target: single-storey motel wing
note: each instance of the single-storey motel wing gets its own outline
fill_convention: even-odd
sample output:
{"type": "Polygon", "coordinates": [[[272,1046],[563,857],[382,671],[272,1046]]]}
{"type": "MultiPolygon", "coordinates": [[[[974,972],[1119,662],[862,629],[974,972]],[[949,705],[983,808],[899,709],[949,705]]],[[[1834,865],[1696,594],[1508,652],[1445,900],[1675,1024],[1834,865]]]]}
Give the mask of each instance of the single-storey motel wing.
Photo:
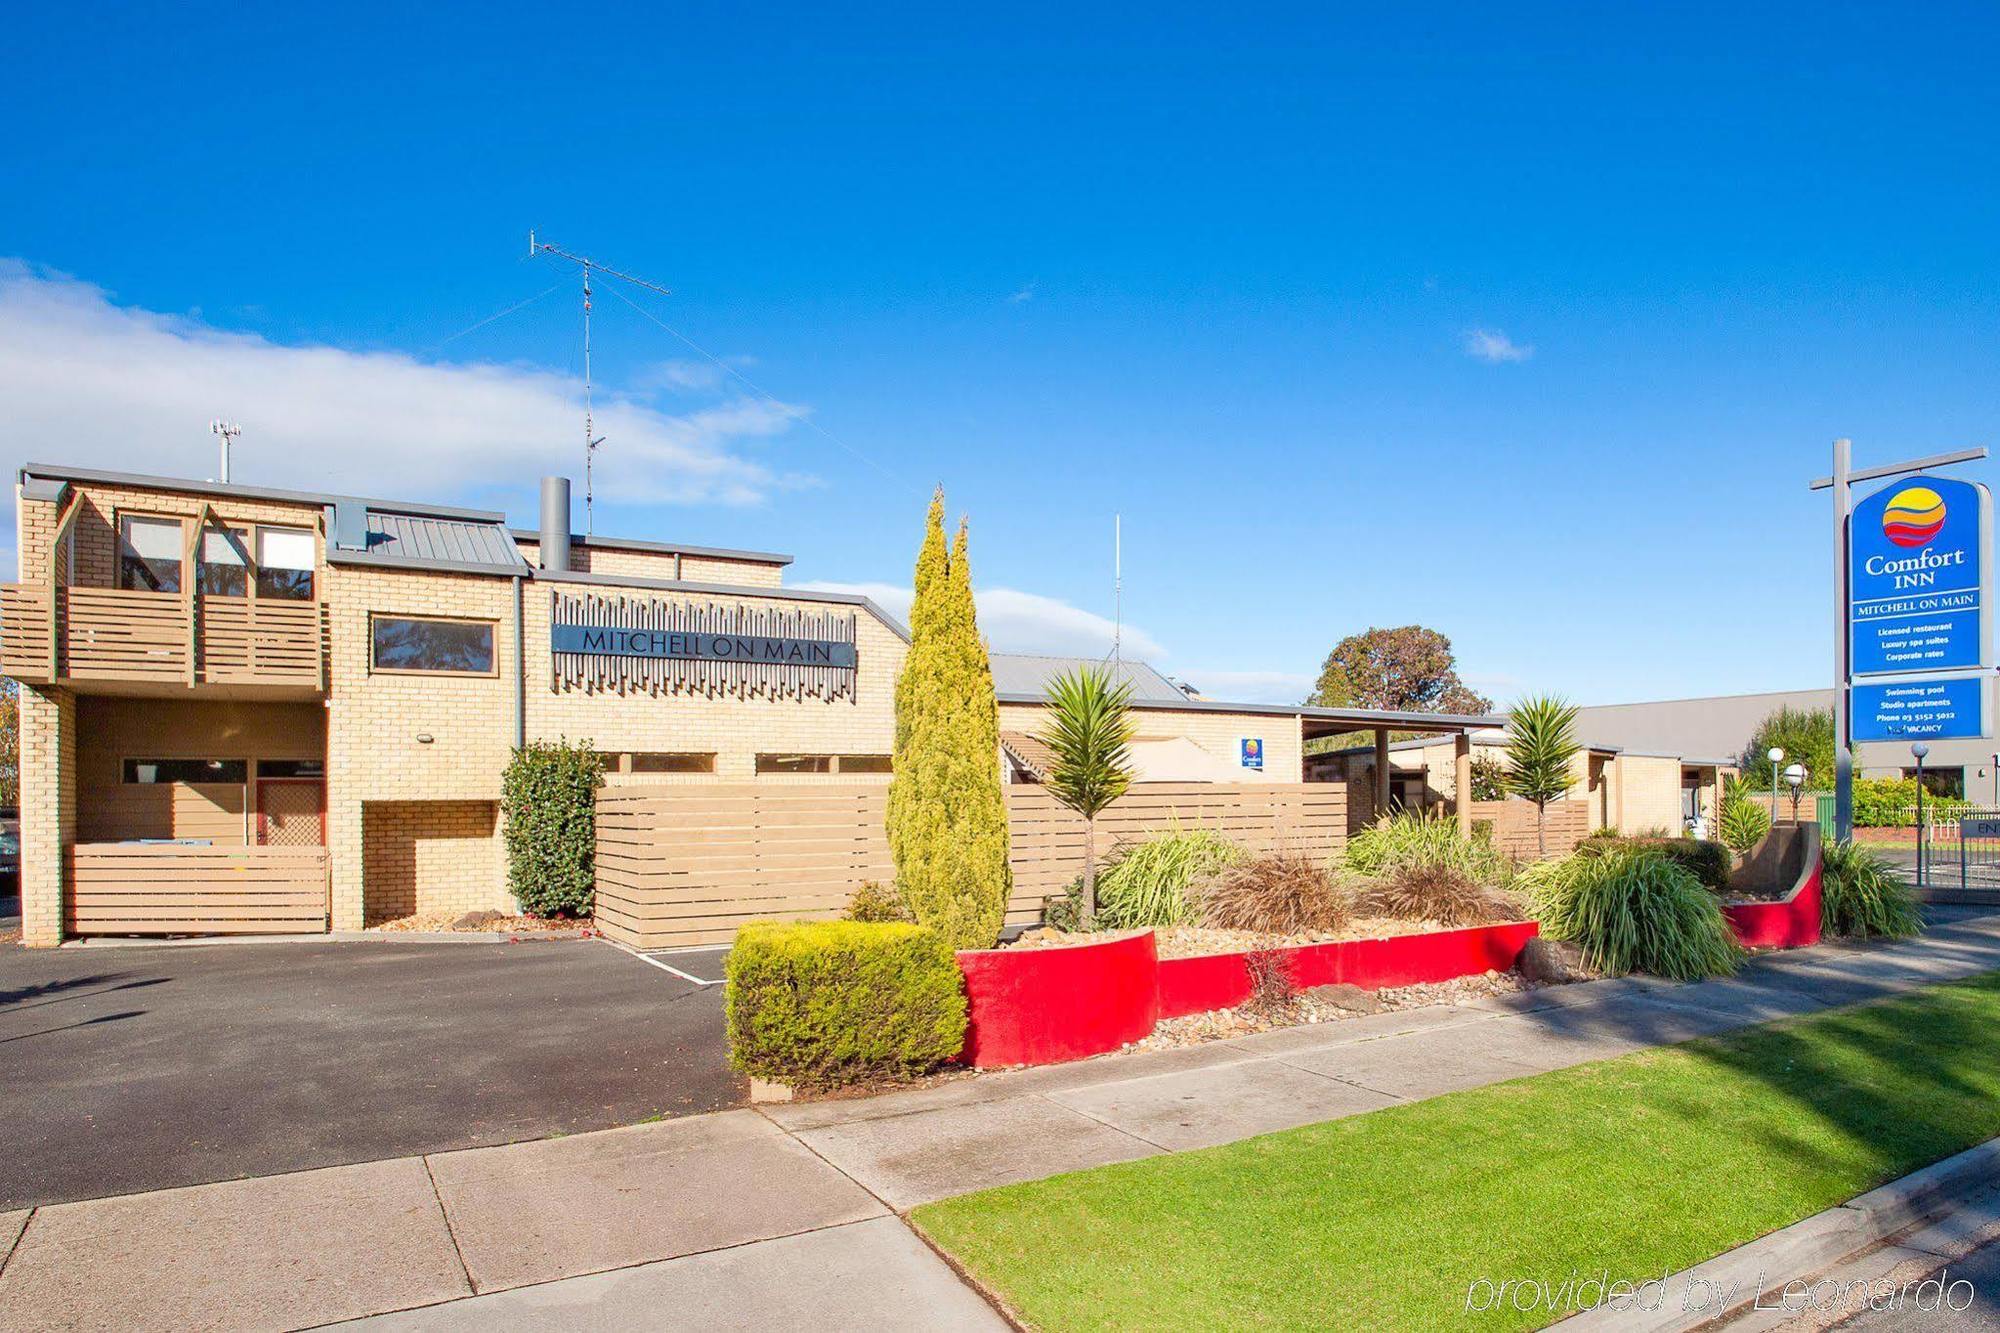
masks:
{"type": "MultiPolygon", "coordinates": [[[[895,682],[909,642],[906,628],[865,597],[784,586],[785,554],[573,534],[567,481],[546,480],[541,527],[512,529],[500,512],[31,464],[17,480],[19,581],[0,586],[0,668],[20,684],[23,929],[27,944],[47,947],[73,935],[354,929],[399,916],[510,907],[499,827],[502,777],[513,749],[530,739],[587,738],[604,757],[608,788],[687,791],[677,836],[698,843],[714,794],[864,791],[890,782],[895,682]]],[[[1504,719],[1226,702],[1194,696],[1142,663],[1117,662],[1133,692],[1138,778],[1156,792],[1280,794],[1328,779],[1349,785],[1348,820],[1390,807],[1392,733],[1440,737],[1438,764],[1465,791],[1474,739],[1504,719]],[[1380,760],[1364,775],[1308,762],[1309,742],[1360,732],[1380,760]]],[[[1048,681],[1076,660],[1001,654],[993,659],[1003,744],[995,763],[1027,805],[1050,760],[1038,737],[1048,681]]],[[[1023,883],[1069,873],[1053,862],[1014,875],[1023,883]]],[[[648,899],[668,913],[674,893],[648,899]]],[[[1040,904],[1023,897],[1010,920],[1040,904]]]]}

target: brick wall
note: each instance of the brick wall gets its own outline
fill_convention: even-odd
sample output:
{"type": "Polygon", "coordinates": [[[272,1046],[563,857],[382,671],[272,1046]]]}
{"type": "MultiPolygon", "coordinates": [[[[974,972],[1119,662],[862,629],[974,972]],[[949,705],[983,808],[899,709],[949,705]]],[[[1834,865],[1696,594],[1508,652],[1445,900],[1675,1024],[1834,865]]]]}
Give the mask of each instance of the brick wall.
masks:
{"type": "Polygon", "coordinates": [[[505,885],[504,855],[499,837],[497,806],[494,802],[441,800],[369,801],[362,803],[365,889],[363,919],[368,925],[413,914],[457,914],[480,909],[512,911],[513,900],[505,885]]]}
{"type": "MultiPolygon", "coordinates": [[[[1187,739],[1230,766],[1237,781],[1295,783],[1302,779],[1303,748],[1300,723],[1296,715],[1282,715],[1159,709],[1135,709],[1132,716],[1138,740],[1187,739]],[[1260,771],[1241,767],[1241,742],[1246,738],[1261,738],[1264,748],[1264,766],[1260,771]]],[[[1046,709],[1043,705],[1010,703],[999,705],[1001,730],[1036,734],[1046,727],[1046,709]]]]}
{"type": "Polygon", "coordinates": [[[61,942],[65,883],[65,847],[75,840],[77,811],[75,699],[69,691],[21,686],[19,690],[21,803],[21,882],[24,942],[31,947],[51,947],[61,942]]]}
{"type": "MultiPolygon", "coordinates": [[[[570,564],[572,571],[604,575],[773,588],[782,586],[783,564],[668,552],[637,551],[572,543],[570,564]]],[[[517,539],[517,547],[531,564],[539,560],[539,542],[517,539]]]]}
{"type": "MultiPolygon", "coordinates": [[[[179,518],[192,523],[206,502],[222,526],[241,527],[257,523],[316,530],[323,511],[318,506],[220,497],[211,498],[170,491],[92,485],[74,488],[82,499],[70,532],[74,547],[74,583],[79,586],[117,587],[118,522],[125,514],[179,518]]],[[[44,576],[55,526],[56,506],[45,502],[22,502],[20,525],[21,580],[38,583],[44,576]]]]}

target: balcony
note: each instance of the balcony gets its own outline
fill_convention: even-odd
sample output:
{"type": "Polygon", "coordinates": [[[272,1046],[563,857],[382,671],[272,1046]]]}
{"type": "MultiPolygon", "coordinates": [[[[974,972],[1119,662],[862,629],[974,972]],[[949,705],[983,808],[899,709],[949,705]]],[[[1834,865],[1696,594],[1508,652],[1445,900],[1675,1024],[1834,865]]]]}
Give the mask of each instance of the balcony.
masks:
{"type": "Polygon", "coordinates": [[[320,692],[324,690],[323,612],[319,602],[76,587],[52,588],[46,584],[0,584],[0,673],[31,683],[100,685],[141,692],[161,687],[230,686],[320,692]]]}

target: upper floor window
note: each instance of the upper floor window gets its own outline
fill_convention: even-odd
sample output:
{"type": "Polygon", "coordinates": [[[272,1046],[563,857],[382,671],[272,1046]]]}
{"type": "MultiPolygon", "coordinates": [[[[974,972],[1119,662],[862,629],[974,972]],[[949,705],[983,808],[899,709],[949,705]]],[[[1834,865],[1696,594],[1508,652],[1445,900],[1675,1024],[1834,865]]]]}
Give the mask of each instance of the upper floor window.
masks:
{"type": "Polygon", "coordinates": [[[247,589],[247,560],[249,548],[246,534],[239,531],[228,531],[209,528],[204,530],[199,550],[198,591],[207,596],[244,596],[247,589]]]}
{"type": "Polygon", "coordinates": [[[257,595],[261,598],[311,600],[314,596],[316,553],[314,535],[311,530],[268,527],[259,527],[257,534],[257,595]]]}
{"type": "Polygon", "coordinates": [[[123,589],[176,593],[182,590],[184,551],[184,532],[182,523],[178,519],[134,517],[120,519],[118,586],[123,589]]]}
{"type": "Polygon", "coordinates": [[[406,617],[378,614],[371,617],[372,663],[377,671],[495,675],[495,622],[406,617]]]}

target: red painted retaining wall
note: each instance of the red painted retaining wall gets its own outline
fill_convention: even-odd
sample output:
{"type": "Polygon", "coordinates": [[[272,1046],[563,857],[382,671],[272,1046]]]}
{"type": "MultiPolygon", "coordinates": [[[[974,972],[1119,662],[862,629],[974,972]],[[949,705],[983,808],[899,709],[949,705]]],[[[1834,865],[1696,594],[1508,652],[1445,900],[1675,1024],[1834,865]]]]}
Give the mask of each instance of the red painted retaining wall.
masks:
{"type": "MultiPolygon", "coordinates": [[[[1248,954],[1236,953],[1159,961],[1151,930],[1107,941],[1073,946],[959,952],[957,956],[966,981],[971,1020],[961,1061],[979,1067],[1055,1063],[1107,1052],[1150,1034],[1158,1019],[1236,1006],[1250,995],[1248,954]]],[[[1293,985],[1302,988],[1345,982],[1368,989],[1443,980],[1511,968],[1538,925],[1527,922],[1392,937],[1290,947],[1277,951],[1290,956],[1293,985]]]]}
{"type": "Polygon", "coordinates": [[[1739,943],[1750,948],[1793,948],[1816,944],[1821,939],[1823,863],[1815,851],[1813,860],[1788,896],[1780,901],[1736,904],[1724,907],[1724,912],[1739,943]]]}
{"type": "Polygon", "coordinates": [[[958,952],[969,1003],[969,1026],[960,1061],[978,1067],[1057,1063],[1111,1051],[1151,1033],[1158,1018],[1157,958],[1154,933],[1147,930],[1101,942],[1067,946],[958,952]]]}
{"type": "MultiPolygon", "coordinates": [[[[1513,967],[1528,939],[1539,933],[1536,922],[1521,923],[1291,947],[1278,951],[1290,956],[1292,983],[1300,988],[1343,983],[1369,989],[1439,981],[1513,967]]],[[[1159,1017],[1168,1018],[1234,1006],[1248,997],[1251,985],[1247,954],[1236,953],[1160,961],[1159,965],[1159,1017]]]]}

